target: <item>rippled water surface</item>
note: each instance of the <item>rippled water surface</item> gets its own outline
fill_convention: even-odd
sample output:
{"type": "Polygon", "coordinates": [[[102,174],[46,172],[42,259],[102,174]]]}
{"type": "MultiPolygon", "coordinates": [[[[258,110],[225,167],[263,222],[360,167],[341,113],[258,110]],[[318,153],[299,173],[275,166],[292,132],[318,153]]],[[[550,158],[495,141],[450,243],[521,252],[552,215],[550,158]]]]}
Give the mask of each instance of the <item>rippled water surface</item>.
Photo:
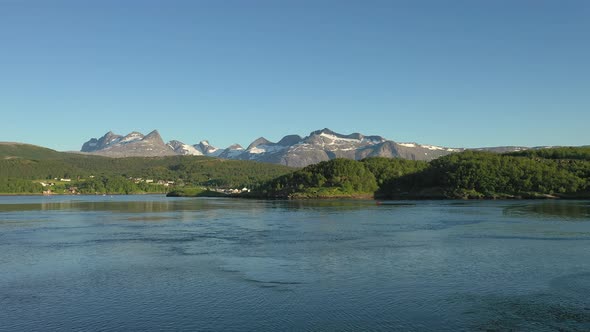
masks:
{"type": "Polygon", "coordinates": [[[225,330],[274,331],[289,330],[478,331],[532,330],[539,331],[590,331],[590,201],[452,201],[390,202],[379,206],[371,201],[309,201],[305,202],[167,198],[159,196],[65,197],[0,197],[0,331],[97,330],[130,331],[225,330]]]}

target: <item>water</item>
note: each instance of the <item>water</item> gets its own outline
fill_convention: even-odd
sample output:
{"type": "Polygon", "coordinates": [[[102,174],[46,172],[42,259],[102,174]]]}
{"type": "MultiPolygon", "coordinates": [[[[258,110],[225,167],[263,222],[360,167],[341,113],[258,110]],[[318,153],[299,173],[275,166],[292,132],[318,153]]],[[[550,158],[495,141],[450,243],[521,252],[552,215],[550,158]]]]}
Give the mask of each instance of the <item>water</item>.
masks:
{"type": "Polygon", "coordinates": [[[311,201],[305,202],[167,198],[159,196],[65,197],[0,197],[0,331],[78,330],[83,331],[175,331],[180,330],[277,331],[284,330],[485,331],[526,330],[545,331],[590,331],[590,201],[431,201],[395,203],[379,206],[370,201],[311,201]]]}

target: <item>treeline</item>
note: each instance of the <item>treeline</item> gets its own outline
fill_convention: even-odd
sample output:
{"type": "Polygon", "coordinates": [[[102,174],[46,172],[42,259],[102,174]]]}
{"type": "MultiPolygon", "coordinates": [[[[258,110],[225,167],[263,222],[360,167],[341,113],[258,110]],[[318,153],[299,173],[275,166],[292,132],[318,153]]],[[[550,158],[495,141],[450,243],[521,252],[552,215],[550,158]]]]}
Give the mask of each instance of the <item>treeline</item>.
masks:
{"type": "Polygon", "coordinates": [[[545,149],[533,149],[511,153],[507,154],[514,156],[524,156],[537,158],[552,159],[566,159],[583,160],[590,161],[590,145],[585,147],[565,147],[545,149]]]}
{"type": "Polygon", "coordinates": [[[67,185],[63,190],[83,194],[127,194],[150,193],[164,193],[168,190],[165,186],[151,183],[137,182],[121,176],[100,176],[73,182],[71,185],[67,185]]]}
{"type": "Polygon", "coordinates": [[[12,178],[0,177],[0,193],[41,193],[43,189],[42,185],[38,183],[35,183],[29,180],[22,179],[16,178],[12,178]]]}
{"type": "Polygon", "coordinates": [[[373,195],[379,198],[401,199],[444,198],[528,198],[547,197],[586,198],[590,197],[590,161],[586,158],[587,148],[558,148],[506,154],[470,151],[444,156],[429,163],[399,159],[371,158],[359,161],[336,159],[310,166],[267,182],[257,187],[252,196],[276,198],[349,197],[373,195]]]}
{"type": "Polygon", "coordinates": [[[39,194],[43,193],[54,194],[123,194],[146,193],[163,193],[167,192],[168,188],[162,185],[141,182],[137,183],[135,181],[119,176],[101,176],[99,177],[70,181],[72,182],[54,181],[49,181],[43,182],[47,186],[43,186],[40,181],[33,181],[26,179],[0,177],[0,193],[9,194],[39,194]]]}

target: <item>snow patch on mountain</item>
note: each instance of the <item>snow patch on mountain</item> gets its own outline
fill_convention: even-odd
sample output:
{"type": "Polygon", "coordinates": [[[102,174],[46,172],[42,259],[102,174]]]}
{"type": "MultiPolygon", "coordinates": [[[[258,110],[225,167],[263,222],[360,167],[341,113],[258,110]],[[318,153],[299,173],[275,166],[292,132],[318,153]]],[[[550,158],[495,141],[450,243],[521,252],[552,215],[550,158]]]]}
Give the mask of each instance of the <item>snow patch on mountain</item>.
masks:
{"type": "Polygon", "coordinates": [[[431,150],[439,150],[451,152],[459,152],[460,150],[461,149],[456,149],[443,147],[431,145],[419,145],[422,147],[431,150]]]}
{"type": "Polygon", "coordinates": [[[233,159],[240,159],[239,156],[245,152],[244,148],[238,144],[234,144],[224,150],[223,151],[219,156],[220,158],[233,159]]]}
{"type": "Polygon", "coordinates": [[[319,136],[326,138],[334,142],[330,144],[333,144],[339,142],[350,142],[357,143],[361,141],[358,139],[347,138],[339,137],[338,136],[322,132],[319,136]]]}
{"type": "Polygon", "coordinates": [[[276,145],[258,145],[258,146],[251,148],[247,151],[252,154],[273,153],[283,150],[288,147],[276,145]]]}
{"type": "Polygon", "coordinates": [[[120,143],[128,143],[141,140],[144,138],[144,135],[138,132],[132,132],[124,137],[117,142],[120,143]]]}
{"type": "Polygon", "coordinates": [[[186,155],[195,155],[200,156],[204,154],[193,146],[183,143],[179,141],[174,140],[167,143],[168,146],[174,150],[177,154],[186,155]]]}

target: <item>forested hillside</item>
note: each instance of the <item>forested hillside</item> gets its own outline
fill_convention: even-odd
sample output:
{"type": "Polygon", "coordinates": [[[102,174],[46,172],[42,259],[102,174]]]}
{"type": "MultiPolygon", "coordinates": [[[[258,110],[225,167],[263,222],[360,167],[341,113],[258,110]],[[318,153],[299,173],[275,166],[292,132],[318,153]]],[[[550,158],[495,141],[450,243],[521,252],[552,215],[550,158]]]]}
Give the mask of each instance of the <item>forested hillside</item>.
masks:
{"type": "Polygon", "coordinates": [[[392,199],[455,198],[539,198],[543,197],[590,198],[590,161],[588,157],[588,148],[557,148],[506,154],[468,151],[445,156],[430,162],[411,161],[398,159],[373,158],[357,161],[338,159],[313,165],[267,182],[256,188],[254,196],[279,198],[342,197],[366,196],[373,193],[375,197],[392,199]]]}
{"type": "Polygon", "coordinates": [[[297,170],[283,166],[247,161],[227,160],[198,156],[113,158],[59,152],[29,145],[2,143],[0,147],[0,193],[40,193],[47,190],[56,193],[124,193],[167,192],[184,188],[249,188],[255,188],[248,196],[267,198],[319,198],[342,197],[372,197],[397,199],[452,198],[536,198],[544,197],[590,198],[590,147],[542,149],[503,154],[471,151],[451,154],[429,162],[387,158],[369,158],[362,160],[338,159],[322,162],[297,170]]]}
{"type": "Polygon", "coordinates": [[[120,193],[167,192],[171,187],[186,186],[203,186],[229,188],[251,187],[262,181],[271,179],[287,173],[294,169],[284,166],[245,161],[224,160],[206,157],[191,156],[114,158],[59,152],[48,149],[28,145],[2,144],[0,148],[0,193],[41,193],[43,189],[41,182],[53,185],[44,189],[60,193],[74,187],[76,193],[120,193]]]}
{"type": "MultiPolygon", "coordinates": [[[[380,195],[392,198],[416,197],[449,198],[511,198],[560,197],[588,197],[590,170],[590,162],[578,159],[565,159],[541,158],[537,156],[527,156],[503,155],[481,152],[465,152],[444,157],[431,162],[428,168],[420,172],[387,182],[380,189],[380,195]]],[[[548,149],[545,155],[550,156],[555,155],[548,149]]]]}
{"type": "Polygon", "coordinates": [[[383,185],[403,176],[421,171],[427,167],[428,163],[424,161],[416,161],[376,157],[358,161],[347,159],[335,159],[308,166],[302,169],[267,182],[256,188],[254,195],[271,198],[280,198],[284,197],[297,198],[349,197],[372,197],[383,185]]]}
{"type": "Polygon", "coordinates": [[[22,143],[0,142],[0,159],[12,159],[16,158],[33,159],[61,158],[67,155],[67,153],[60,152],[50,149],[38,146],[27,144],[22,143]]]}

